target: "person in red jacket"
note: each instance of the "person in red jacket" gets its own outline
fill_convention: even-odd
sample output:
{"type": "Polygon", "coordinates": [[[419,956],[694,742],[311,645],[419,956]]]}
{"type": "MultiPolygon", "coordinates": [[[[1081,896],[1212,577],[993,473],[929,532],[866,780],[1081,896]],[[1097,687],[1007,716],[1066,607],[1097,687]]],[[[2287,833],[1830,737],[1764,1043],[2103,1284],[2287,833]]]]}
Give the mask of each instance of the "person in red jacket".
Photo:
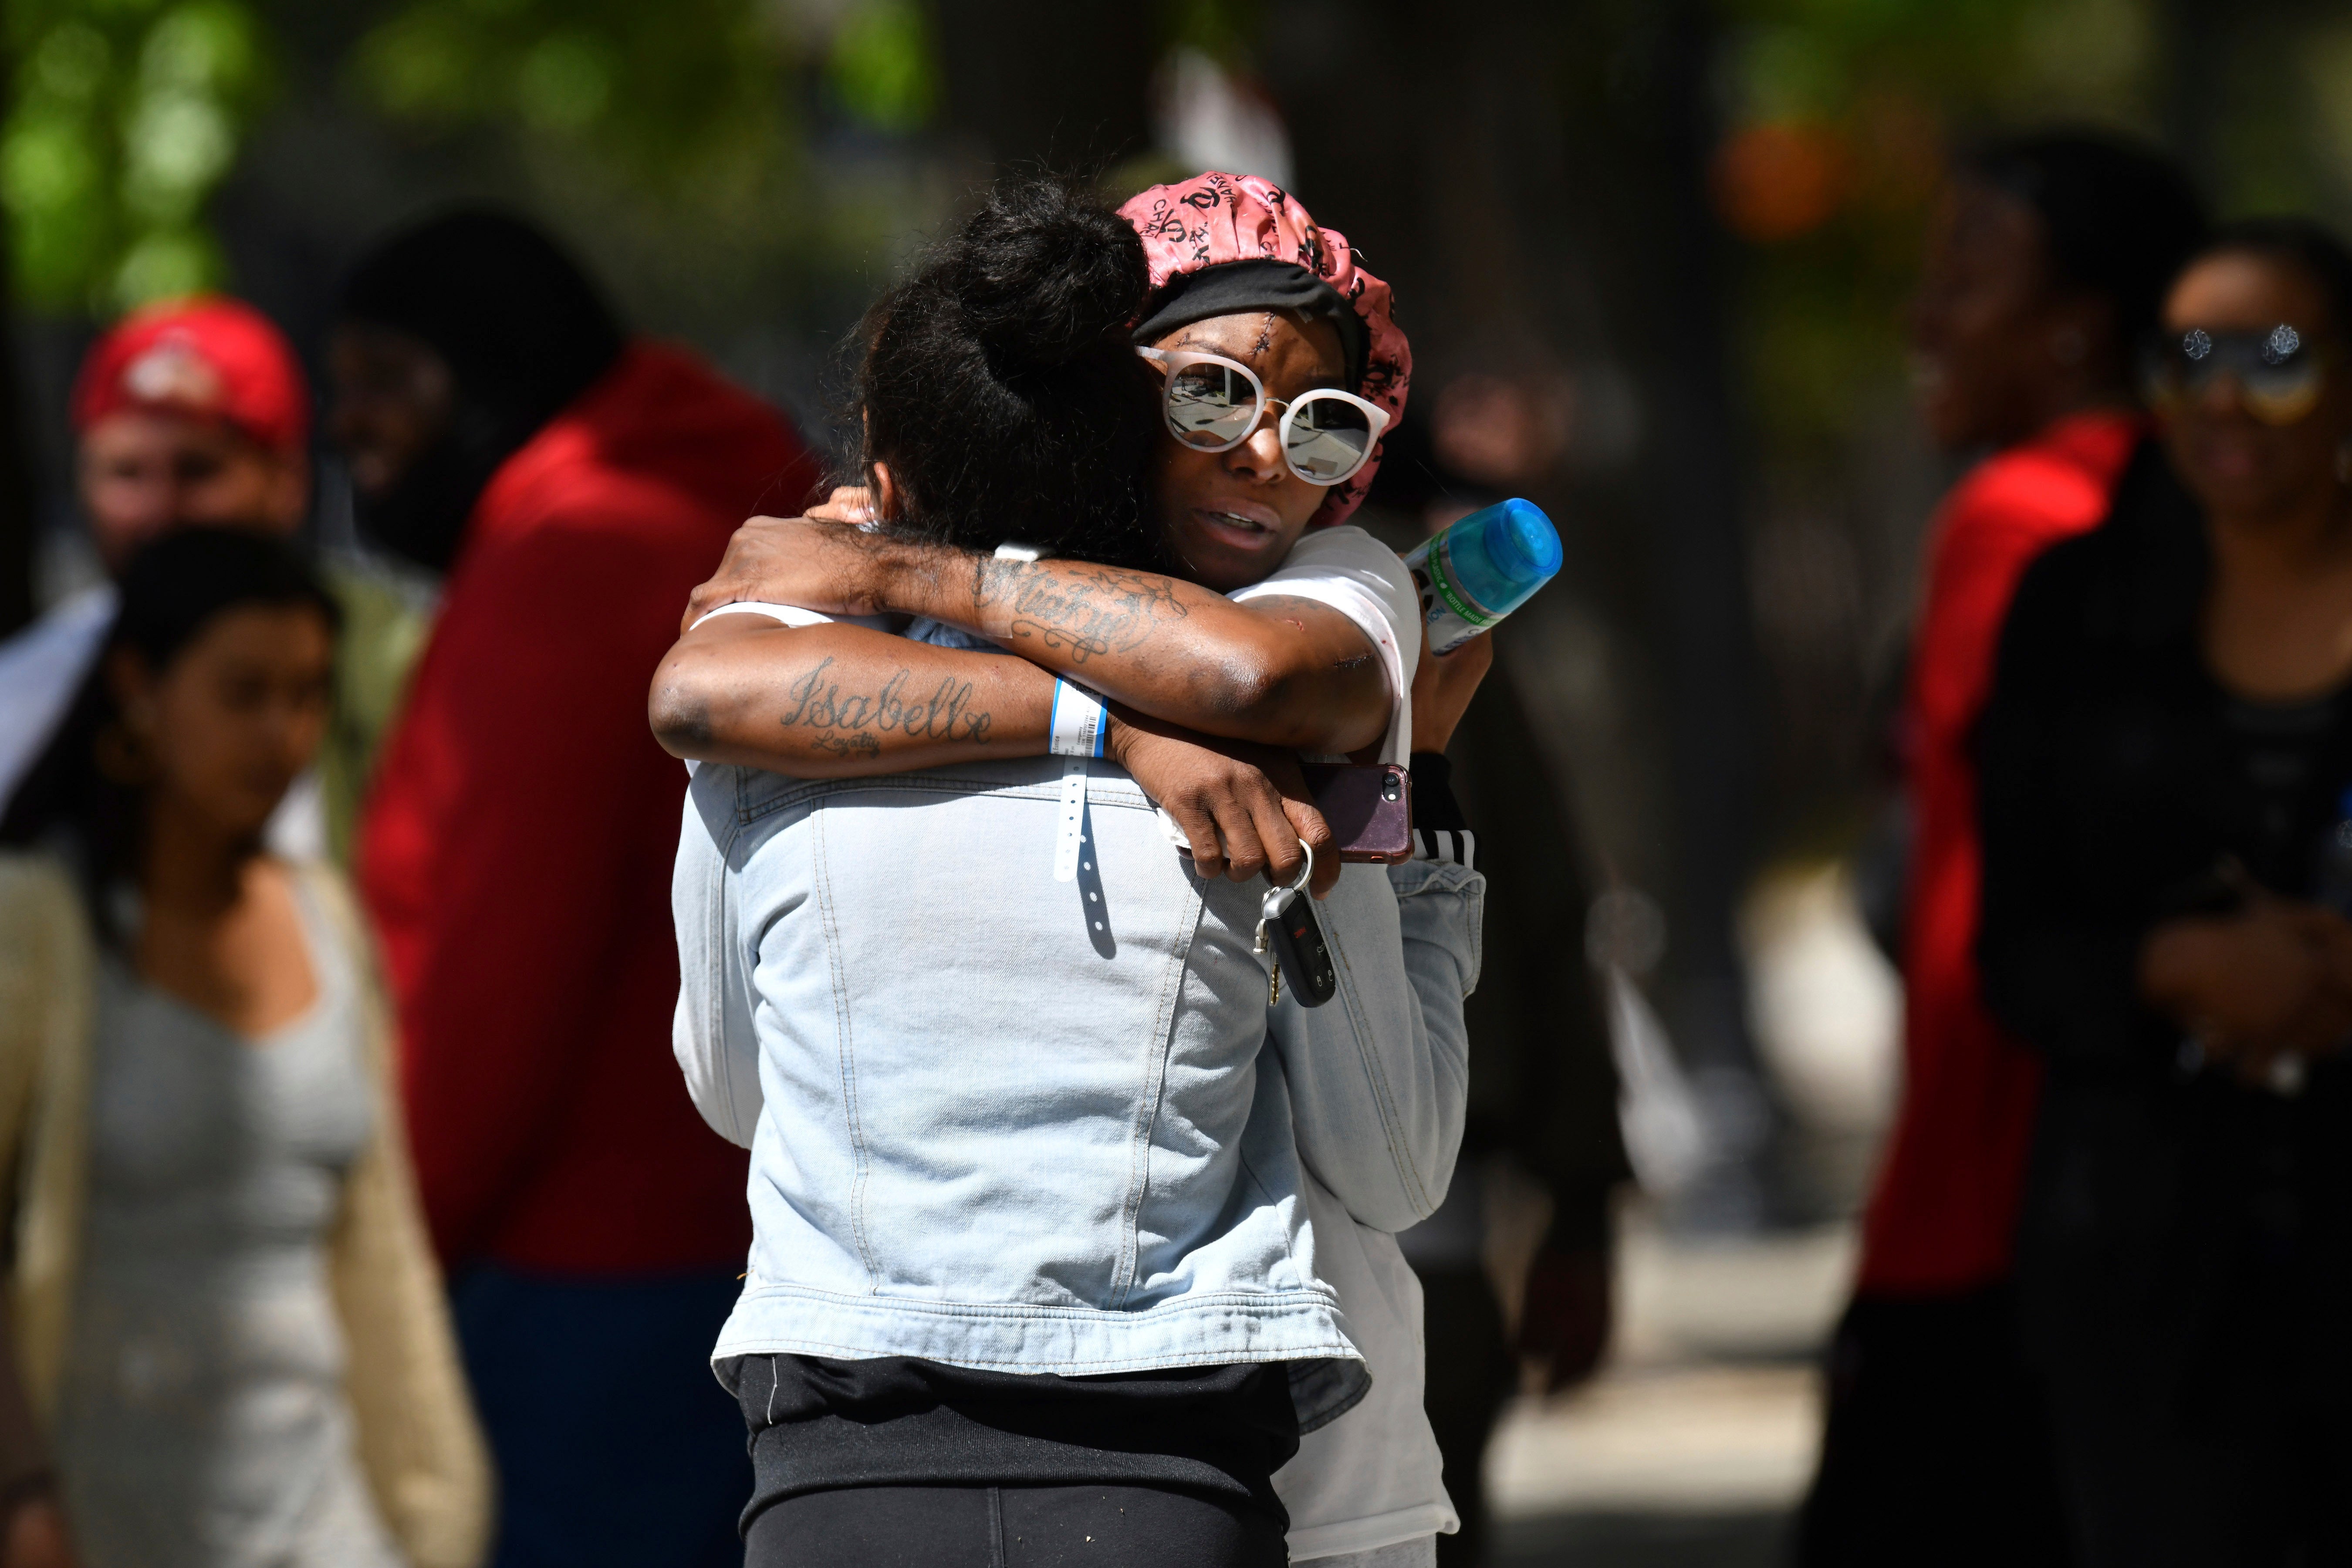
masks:
{"type": "Polygon", "coordinates": [[[333,433],[352,468],[362,525],[380,543],[447,575],[437,620],[381,758],[362,817],[357,866],[400,1015],[408,1120],[426,1215],[450,1278],[468,1370],[503,1483],[496,1563],[653,1568],[740,1562],[734,1517],[751,1483],[737,1409],[707,1370],[708,1348],[732,1304],[749,1242],[743,1154],[709,1132],[688,1101],[670,1055],[669,1028],[678,984],[667,888],[687,774],[647,732],[644,694],[692,587],[710,574],[743,516],[801,507],[817,473],[783,418],[683,352],[627,336],[584,275],[536,229],[497,213],[457,212],[390,238],[348,279],[331,349],[333,433]]]}
{"type": "Polygon", "coordinates": [[[1912,831],[1900,946],[1906,1002],[1904,1098],[1867,1212],[1857,1290],[1829,1352],[1829,1411],[1819,1472],[1799,1526],[1800,1564],[2055,1563],[2067,1556],[2040,1393],[2019,1350],[2009,1289],[2012,1239],[2040,1088],[2038,1059],[1994,1022],[1980,995],[1975,956],[1980,866],[1972,733],[1989,696],[1996,641],[2018,578],[2044,548],[2100,523],[2128,459],[2148,433],[2131,395],[2136,352],[2154,325],[2164,288],[2205,232],[2201,207],[2181,174],[2156,154],[2096,136],[2049,133],[1983,147],[1962,163],[1937,215],[1912,323],[1929,430],[1947,451],[1990,450],[1948,495],[1930,530],[1925,602],[1913,648],[1901,731],[1912,831]]]}

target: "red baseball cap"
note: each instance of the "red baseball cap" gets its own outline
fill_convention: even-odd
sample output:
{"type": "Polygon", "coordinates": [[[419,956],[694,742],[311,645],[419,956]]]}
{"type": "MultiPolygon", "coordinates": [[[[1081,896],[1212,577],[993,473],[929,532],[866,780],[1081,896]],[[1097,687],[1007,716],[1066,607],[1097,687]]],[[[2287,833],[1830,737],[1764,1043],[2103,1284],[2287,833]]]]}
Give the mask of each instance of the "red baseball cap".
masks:
{"type": "Polygon", "coordinates": [[[72,395],[71,419],[78,436],[111,414],[129,409],[168,411],[222,420],[264,447],[280,451],[299,449],[308,442],[311,402],[306,380],[289,342],[266,316],[240,300],[207,296],[145,307],[123,318],[92,346],[82,365],[72,395]]]}

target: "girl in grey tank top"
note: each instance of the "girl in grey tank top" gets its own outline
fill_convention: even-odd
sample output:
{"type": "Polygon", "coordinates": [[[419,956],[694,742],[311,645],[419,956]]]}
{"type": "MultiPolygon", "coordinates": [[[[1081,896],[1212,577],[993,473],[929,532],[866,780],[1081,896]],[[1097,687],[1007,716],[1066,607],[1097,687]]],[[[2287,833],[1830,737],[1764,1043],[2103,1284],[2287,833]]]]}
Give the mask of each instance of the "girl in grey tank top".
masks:
{"type": "Polygon", "coordinates": [[[139,979],[116,953],[102,959],[91,1100],[89,1182],[83,1262],[58,1429],[58,1466],[84,1561],[92,1568],[390,1568],[399,1563],[361,1475],[342,1381],[344,1346],[328,1280],[326,1237],[338,1215],[344,1176],[370,1137],[376,1113],[363,1045],[359,982],[308,885],[297,879],[303,930],[320,995],[305,1014],[260,1038],[248,1038],[139,979]]]}

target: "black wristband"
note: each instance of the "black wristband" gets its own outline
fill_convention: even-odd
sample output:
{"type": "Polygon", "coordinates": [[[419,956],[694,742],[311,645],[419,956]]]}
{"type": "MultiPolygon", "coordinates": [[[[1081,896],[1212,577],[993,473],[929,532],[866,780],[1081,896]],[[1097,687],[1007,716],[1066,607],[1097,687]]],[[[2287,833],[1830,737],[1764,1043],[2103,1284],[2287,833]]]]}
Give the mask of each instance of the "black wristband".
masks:
{"type": "Polygon", "coordinates": [[[1412,816],[1415,858],[1451,861],[1475,869],[1475,839],[1451,784],[1452,762],[1441,752],[1414,752],[1409,759],[1412,784],[1412,816]]]}

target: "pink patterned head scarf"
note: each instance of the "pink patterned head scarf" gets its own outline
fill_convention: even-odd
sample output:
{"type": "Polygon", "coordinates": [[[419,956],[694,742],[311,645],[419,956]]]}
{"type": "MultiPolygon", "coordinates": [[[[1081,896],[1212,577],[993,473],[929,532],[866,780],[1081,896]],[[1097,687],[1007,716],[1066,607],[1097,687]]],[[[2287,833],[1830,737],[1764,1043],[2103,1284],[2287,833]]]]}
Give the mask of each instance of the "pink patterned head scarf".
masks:
{"type": "MultiPolygon", "coordinates": [[[[1319,226],[1294,197],[1261,176],[1207,173],[1181,182],[1150,187],[1129,200],[1119,210],[1141,235],[1154,297],[1176,278],[1228,263],[1265,259],[1294,263],[1329,285],[1363,321],[1366,338],[1363,381],[1354,391],[1388,412],[1391,432],[1402,421],[1411,379],[1411,348],[1394,320],[1389,286],[1360,266],[1347,240],[1338,231],[1319,226]]],[[[1308,524],[1318,529],[1344,521],[1360,503],[1379,466],[1382,450],[1377,446],[1370,458],[1347,483],[1333,488],[1308,524]]]]}

